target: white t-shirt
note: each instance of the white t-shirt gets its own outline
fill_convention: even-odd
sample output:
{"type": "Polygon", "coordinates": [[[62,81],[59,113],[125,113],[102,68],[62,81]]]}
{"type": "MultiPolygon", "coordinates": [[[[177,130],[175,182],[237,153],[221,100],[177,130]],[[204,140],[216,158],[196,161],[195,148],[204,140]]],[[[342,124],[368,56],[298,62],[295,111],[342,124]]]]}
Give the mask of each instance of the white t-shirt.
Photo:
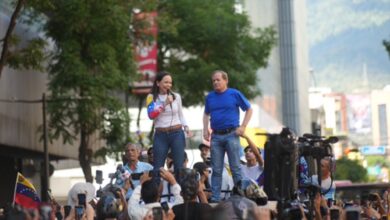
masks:
{"type": "MultiPolygon", "coordinates": [[[[175,100],[169,105],[165,106],[165,110],[159,114],[159,115],[156,119],[155,117],[154,123],[156,128],[161,128],[168,127],[176,125],[181,124],[184,126],[188,126],[183,115],[182,108],[182,102],[181,97],[178,93],[174,93],[175,97],[175,100]]],[[[167,97],[167,95],[161,95],[159,94],[157,99],[156,102],[163,103],[164,103],[167,97]]]]}
{"type": "MultiPolygon", "coordinates": [[[[328,192],[323,196],[327,199],[335,199],[335,192],[336,188],[334,180],[333,182],[330,176],[324,180],[321,180],[321,186],[322,192],[328,192]]],[[[318,184],[318,177],[317,175],[313,175],[312,178],[312,183],[318,184]]]]}
{"type": "Polygon", "coordinates": [[[256,181],[262,173],[263,171],[263,167],[259,166],[258,164],[254,166],[250,167],[241,164],[241,170],[244,178],[248,178],[253,180],[256,181]]]}

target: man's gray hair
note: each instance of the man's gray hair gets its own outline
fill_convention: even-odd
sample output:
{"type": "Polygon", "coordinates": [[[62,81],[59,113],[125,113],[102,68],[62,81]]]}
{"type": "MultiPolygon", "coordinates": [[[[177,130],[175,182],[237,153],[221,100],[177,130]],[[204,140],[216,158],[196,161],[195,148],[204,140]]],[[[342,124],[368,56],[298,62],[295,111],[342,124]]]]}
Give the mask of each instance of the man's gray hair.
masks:
{"type": "Polygon", "coordinates": [[[226,80],[228,80],[228,75],[225,71],[221,70],[215,70],[214,72],[213,70],[212,76],[213,76],[218,73],[221,73],[222,74],[222,78],[226,80]]]}
{"type": "Polygon", "coordinates": [[[140,144],[136,143],[135,143],[130,142],[126,144],[125,149],[126,149],[130,146],[131,146],[135,148],[139,151],[140,151],[142,150],[142,146],[140,144]]]}

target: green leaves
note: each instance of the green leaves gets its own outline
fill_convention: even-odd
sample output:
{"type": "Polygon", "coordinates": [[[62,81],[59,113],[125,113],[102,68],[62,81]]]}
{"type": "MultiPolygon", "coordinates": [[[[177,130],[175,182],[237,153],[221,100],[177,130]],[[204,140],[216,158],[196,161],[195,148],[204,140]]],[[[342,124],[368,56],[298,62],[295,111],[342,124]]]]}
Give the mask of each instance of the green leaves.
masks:
{"type": "Polygon", "coordinates": [[[50,16],[45,25],[46,35],[51,38],[55,45],[49,71],[50,80],[49,87],[53,97],[78,95],[82,97],[89,96],[92,100],[82,100],[70,103],[49,103],[50,123],[50,128],[53,138],[64,137],[64,141],[71,141],[83,130],[84,134],[91,135],[97,132],[101,132],[102,137],[107,140],[107,144],[123,147],[124,139],[122,135],[128,133],[126,125],[129,118],[122,113],[124,108],[114,95],[116,91],[124,91],[131,79],[131,74],[135,74],[131,48],[132,43],[128,37],[130,17],[128,5],[122,1],[110,0],[91,0],[87,1],[69,0],[50,1],[54,10],[47,12],[50,16]]]}
{"type": "Polygon", "coordinates": [[[253,98],[261,92],[257,84],[256,70],[266,66],[268,57],[276,41],[276,33],[273,27],[251,31],[250,23],[246,15],[236,13],[234,9],[235,1],[201,0],[197,1],[183,0],[164,1],[159,8],[159,16],[164,16],[159,21],[158,45],[159,49],[159,70],[166,70],[172,73],[174,77],[175,88],[183,95],[183,102],[185,106],[203,104],[204,94],[211,89],[211,71],[218,69],[226,70],[229,75],[229,86],[240,90],[249,98],[253,98]],[[169,21],[175,22],[175,27],[169,25],[169,21]]]}
{"type": "Polygon", "coordinates": [[[360,165],[358,160],[351,160],[345,157],[342,157],[336,161],[337,166],[336,168],[336,172],[335,179],[338,180],[350,180],[353,182],[363,182],[367,181],[368,178],[366,169],[361,165],[360,165]]]}
{"type": "Polygon", "coordinates": [[[14,36],[11,45],[15,48],[9,52],[7,60],[8,64],[11,68],[18,69],[32,69],[41,71],[45,71],[44,62],[47,58],[47,54],[45,52],[45,48],[48,44],[44,40],[40,38],[36,38],[28,41],[25,46],[20,49],[16,49],[19,43],[18,37],[14,36]]]}

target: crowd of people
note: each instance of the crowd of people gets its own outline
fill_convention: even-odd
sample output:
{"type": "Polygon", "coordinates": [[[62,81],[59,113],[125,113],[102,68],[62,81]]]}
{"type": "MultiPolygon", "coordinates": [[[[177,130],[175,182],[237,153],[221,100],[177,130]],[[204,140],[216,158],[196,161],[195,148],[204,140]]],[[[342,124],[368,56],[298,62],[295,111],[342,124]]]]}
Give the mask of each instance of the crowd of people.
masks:
{"type": "MultiPolygon", "coordinates": [[[[144,162],[140,160],[142,149],[140,145],[131,142],[125,146],[123,170],[115,177],[116,181],[99,190],[98,197],[92,184],[84,183],[75,184],[69,192],[67,206],[60,206],[52,199],[51,212],[25,210],[8,212],[8,219],[86,219],[90,220],[118,219],[122,220],[177,219],[191,220],[200,219],[220,220],[229,219],[304,219],[308,218],[319,219],[355,219],[365,216],[375,220],[387,215],[387,194],[383,200],[378,194],[370,202],[350,205],[335,202],[335,186],[330,174],[331,167],[328,157],[321,161],[321,178],[314,176],[302,178],[305,182],[322,185],[312,198],[312,203],[307,205],[303,202],[292,201],[281,213],[274,202],[269,201],[262,188],[264,184],[264,162],[261,151],[246,133],[246,128],[251,118],[252,110],[250,103],[240,91],[228,87],[228,74],[220,69],[212,73],[211,77],[214,90],[206,96],[203,120],[203,143],[198,146],[202,160],[189,167],[185,149],[185,136],[191,137],[192,133],[182,113],[182,100],[180,94],[172,91],[173,79],[169,72],[161,72],[156,76],[151,93],[147,98],[146,103],[149,118],[154,122],[153,146],[147,149],[147,158],[144,162]],[[244,149],[240,143],[240,137],[244,138],[248,144],[244,149]],[[240,109],[246,113],[240,124],[240,109]],[[245,156],[243,161],[241,155],[245,156]]],[[[299,166],[305,168],[304,160],[299,166]]],[[[300,194],[304,194],[304,188],[300,194]]]]}

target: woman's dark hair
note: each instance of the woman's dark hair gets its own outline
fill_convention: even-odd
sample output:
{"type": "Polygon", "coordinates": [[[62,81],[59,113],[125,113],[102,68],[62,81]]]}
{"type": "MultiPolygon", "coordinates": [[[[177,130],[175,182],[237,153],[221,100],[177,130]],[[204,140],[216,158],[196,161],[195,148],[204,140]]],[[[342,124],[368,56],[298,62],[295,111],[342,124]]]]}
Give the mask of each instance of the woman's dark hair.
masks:
{"type": "MultiPolygon", "coordinates": [[[[155,79],[153,83],[152,90],[151,92],[153,96],[153,101],[156,101],[157,98],[159,93],[159,88],[157,84],[159,82],[166,76],[170,76],[172,75],[168,72],[166,71],[162,71],[157,74],[155,79]]],[[[175,96],[172,92],[171,94],[173,97],[174,100],[175,98],[175,96]]]]}

